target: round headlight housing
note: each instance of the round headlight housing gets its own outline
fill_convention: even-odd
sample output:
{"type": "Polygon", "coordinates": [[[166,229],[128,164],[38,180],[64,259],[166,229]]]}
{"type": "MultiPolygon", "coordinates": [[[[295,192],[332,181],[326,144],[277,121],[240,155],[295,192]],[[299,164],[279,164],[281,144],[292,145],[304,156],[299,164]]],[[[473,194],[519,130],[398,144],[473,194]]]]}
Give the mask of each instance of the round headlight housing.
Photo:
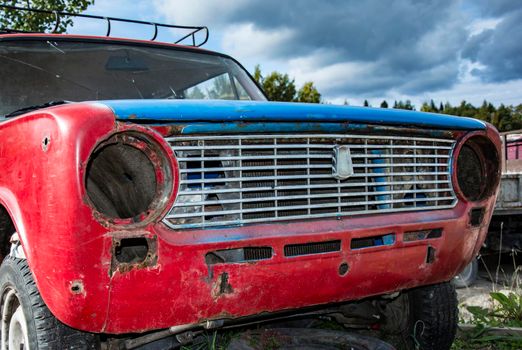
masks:
{"type": "Polygon", "coordinates": [[[499,159],[497,150],[493,143],[487,138],[483,136],[472,136],[464,142],[459,151],[456,162],[456,176],[460,193],[467,201],[480,201],[492,195],[499,181],[499,159]]]}
{"type": "Polygon", "coordinates": [[[86,193],[97,214],[112,224],[137,224],[151,221],[162,212],[171,195],[173,186],[173,177],[167,156],[160,146],[147,135],[136,132],[124,132],[113,135],[97,147],[92,154],[87,165],[85,180],[86,193]]]}

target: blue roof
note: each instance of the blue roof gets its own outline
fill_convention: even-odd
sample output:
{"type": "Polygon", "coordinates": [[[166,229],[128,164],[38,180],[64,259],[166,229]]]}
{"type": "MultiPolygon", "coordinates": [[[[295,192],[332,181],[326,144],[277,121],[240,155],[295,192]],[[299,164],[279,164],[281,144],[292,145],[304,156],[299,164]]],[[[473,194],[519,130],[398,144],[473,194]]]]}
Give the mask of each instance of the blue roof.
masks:
{"type": "Polygon", "coordinates": [[[254,101],[206,100],[105,100],[107,101],[96,101],[105,105],[112,109],[118,120],[159,122],[260,122],[328,122],[341,123],[348,122],[384,125],[399,125],[441,129],[460,130],[480,130],[486,127],[484,122],[470,118],[404,110],[319,104],[254,101]]]}

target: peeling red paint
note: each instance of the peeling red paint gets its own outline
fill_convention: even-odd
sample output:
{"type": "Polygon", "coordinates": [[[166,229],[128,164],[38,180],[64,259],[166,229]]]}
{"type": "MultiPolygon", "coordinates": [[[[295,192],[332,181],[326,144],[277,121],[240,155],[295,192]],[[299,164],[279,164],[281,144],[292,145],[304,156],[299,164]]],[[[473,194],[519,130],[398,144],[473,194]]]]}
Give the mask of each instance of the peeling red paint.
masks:
{"type": "MultiPolygon", "coordinates": [[[[158,220],[167,212],[175,198],[175,189],[159,215],[138,225],[105,221],[93,211],[86,198],[84,183],[85,166],[92,151],[102,142],[115,133],[127,131],[143,132],[164,147],[172,162],[173,173],[177,172],[174,155],[159,132],[143,126],[116,123],[113,112],[101,105],[84,103],[65,105],[33,112],[0,124],[1,135],[24,135],[24,139],[7,136],[0,145],[0,167],[6,172],[18,175],[13,182],[0,181],[0,201],[8,210],[14,221],[30,266],[43,299],[54,315],[69,326],[91,332],[123,333],[140,332],[224,318],[233,318],[359,299],[449,280],[473,258],[484,240],[495,200],[495,194],[477,203],[469,203],[462,197],[454,209],[366,216],[346,216],[341,218],[285,223],[272,223],[217,229],[172,231],[158,220]],[[143,237],[154,240],[154,252],[146,262],[126,265],[114,263],[114,242],[128,237],[143,237]],[[274,253],[271,259],[252,262],[220,263],[212,265],[212,277],[204,256],[210,251],[248,247],[272,247],[274,253]],[[341,240],[341,251],[285,258],[284,245],[341,240]],[[391,233],[397,235],[394,244],[355,250],[349,248],[352,239],[391,233]],[[443,232],[440,238],[407,242],[403,240],[403,232],[441,228],[443,232]],[[469,211],[478,207],[484,208],[484,223],[478,227],[469,227],[469,211]],[[429,264],[425,263],[428,245],[436,249],[435,260],[429,264]],[[43,135],[48,135],[53,145],[43,152],[41,143],[43,135]],[[339,266],[346,262],[350,269],[343,277],[339,273],[339,266]]],[[[499,147],[498,134],[489,127],[485,134],[499,147]]]]}

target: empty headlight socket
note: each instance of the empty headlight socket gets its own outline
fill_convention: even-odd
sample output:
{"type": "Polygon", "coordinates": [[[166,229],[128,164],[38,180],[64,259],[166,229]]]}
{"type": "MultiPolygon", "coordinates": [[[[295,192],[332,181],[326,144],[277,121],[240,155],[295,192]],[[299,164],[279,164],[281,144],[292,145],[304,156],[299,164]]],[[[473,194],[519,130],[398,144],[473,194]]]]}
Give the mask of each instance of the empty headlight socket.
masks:
{"type": "Polygon", "coordinates": [[[112,250],[111,273],[112,274],[117,271],[124,273],[134,269],[140,269],[155,266],[157,263],[157,240],[156,236],[147,237],[145,236],[134,236],[130,237],[114,237],[112,241],[112,250]]]}
{"type": "Polygon", "coordinates": [[[486,137],[483,133],[477,131],[467,135],[458,143],[454,153],[453,178],[454,187],[457,196],[469,202],[479,202],[487,198],[493,194],[500,180],[500,164],[498,160],[498,151],[492,141],[486,137]]]}
{"type": "Polygon", "coordinates": [[[178,170],[177,162],[170,148],[156,139],[154,134],[144,128],[137,130],[124,130],[112,134],[98,144],[92,152],[86,165],[84,176],[84,183],[86,194],[86,200],[93,211],[93,215],[102,225],[116,227],[127,228],[142,227],[156,220],[170,209],[170,204],[176,196],[178,184],[178,170]]]}

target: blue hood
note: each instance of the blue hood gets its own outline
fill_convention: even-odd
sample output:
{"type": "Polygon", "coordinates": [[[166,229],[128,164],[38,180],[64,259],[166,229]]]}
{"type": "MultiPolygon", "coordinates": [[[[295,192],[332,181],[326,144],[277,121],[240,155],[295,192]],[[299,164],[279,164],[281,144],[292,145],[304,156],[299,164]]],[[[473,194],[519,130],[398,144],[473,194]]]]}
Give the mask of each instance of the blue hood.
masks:
{"type": "Polygon", "coordinates": [[[109,100],[96,102],[105,105],[112,109],[118,120],[142,121],[162,123],[171,122],[301,122],[309,123],[316,122],[323,122],[343,123],[347,122],[383,125],[398,125],[453,130],[476,130],[485,129],[485,123],[475,119],[445,115],[404,110],[302,103],[291,103],[256,101],[200,100],[109,100]]]}

